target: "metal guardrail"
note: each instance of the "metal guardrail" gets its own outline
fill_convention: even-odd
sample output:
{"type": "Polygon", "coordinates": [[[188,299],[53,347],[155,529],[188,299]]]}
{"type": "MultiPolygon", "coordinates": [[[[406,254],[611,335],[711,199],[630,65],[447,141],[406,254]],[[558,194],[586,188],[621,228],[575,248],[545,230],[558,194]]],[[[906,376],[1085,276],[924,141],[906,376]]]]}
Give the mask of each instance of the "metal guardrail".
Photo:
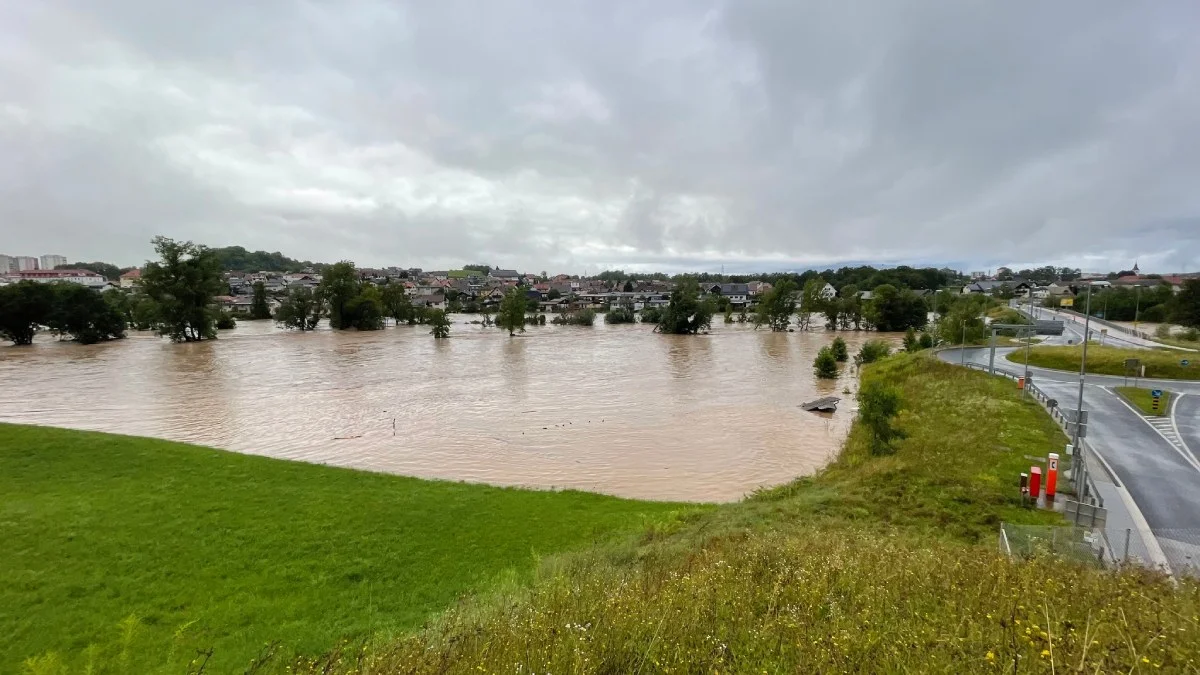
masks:
{"type": "MultiPolygon", "coordinates": [[[[1078,483],[1077,463],[1087,466],[1098,467],[1103,466],[1096,458],[1096,454],[1085,438],[1080,438],[1080,454],[1083,462],[1078,462],[1078,458],[1072,455],[1071,483],[1080,497],[1080,501],[1103,507],[1103,500],[1095,486],[1095,471],[1085,471],[1085,481],[1083,485],[1078,483]]],[[[1070,435],[1072,430],[1074,410],[1061,407],[1056,400],[1049,396],[1033,382],[1025,382],[1025,388],[1039,402],[1066,433],[1070,435]]],[[[1021,376],[997,369],[992,374],[1018,381],[1021,376]]],[[[967,363],[966,367],[984,372],[990,372],[988,367],[981,364],[967,363]]]]}

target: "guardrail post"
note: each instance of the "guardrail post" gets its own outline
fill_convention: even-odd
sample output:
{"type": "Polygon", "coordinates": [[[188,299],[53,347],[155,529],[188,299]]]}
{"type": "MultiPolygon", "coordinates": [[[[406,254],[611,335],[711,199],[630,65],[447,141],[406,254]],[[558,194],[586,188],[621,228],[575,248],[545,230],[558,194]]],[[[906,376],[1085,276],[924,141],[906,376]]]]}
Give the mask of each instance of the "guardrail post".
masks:
{"type": "Polygon", "coordinates": [[[1121,560],[1122,564],[1127,563],[1130,543],[1131,533],[1131,528],[1126,528],[1125,538],[1123,556],[1121,560]]]}

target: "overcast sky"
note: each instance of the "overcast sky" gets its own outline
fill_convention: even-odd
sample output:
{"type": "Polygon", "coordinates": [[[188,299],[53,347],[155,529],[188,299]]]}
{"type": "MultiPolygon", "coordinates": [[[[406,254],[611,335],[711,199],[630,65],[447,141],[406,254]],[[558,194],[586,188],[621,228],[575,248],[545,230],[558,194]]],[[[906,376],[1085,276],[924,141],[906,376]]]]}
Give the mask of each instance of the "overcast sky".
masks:
{"type": "Polygon", "coordinates": [[[0,0],[0,252],[138,263],[149,256],[152,235],[283,252],[297,258],[433,268],[481,261],[531,271],[782,269],[846,262],[948,263],[966,270],[1043,261],[1095,269],[1200,269],[1200,4],[1192,0],[919,1],[599,0],[206,0],[0,0]]]}

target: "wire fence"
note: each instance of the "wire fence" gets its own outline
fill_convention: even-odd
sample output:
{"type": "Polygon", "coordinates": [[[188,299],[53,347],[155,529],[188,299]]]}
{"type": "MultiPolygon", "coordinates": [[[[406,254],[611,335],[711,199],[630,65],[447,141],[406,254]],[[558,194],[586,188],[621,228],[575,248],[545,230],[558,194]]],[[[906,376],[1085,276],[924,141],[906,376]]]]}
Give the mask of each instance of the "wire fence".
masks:
{"type": "Polygon", "coordinates": [[[1110,556],[1107,544],[1102,533],[1092,528],[1075,526],[1039,526],[1002,523],[1000,530],[1000,544],[1001,552],[1011,557],[1023,559],[1047,556],[1052,556],[1071,560],[1096,567],[1106,567],[1110,556]]]}

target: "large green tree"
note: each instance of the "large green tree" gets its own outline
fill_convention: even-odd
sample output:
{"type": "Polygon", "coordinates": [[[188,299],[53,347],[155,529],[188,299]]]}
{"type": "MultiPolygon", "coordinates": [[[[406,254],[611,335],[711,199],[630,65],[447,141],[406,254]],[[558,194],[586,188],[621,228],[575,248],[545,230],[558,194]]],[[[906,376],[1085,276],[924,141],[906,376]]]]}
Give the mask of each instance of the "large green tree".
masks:
{"type": "Polygon", "coordinates": [[[786,331],[796,310],[796,296],[798,288],[796,283],[790,279],[785,279],[763,294],[755,311],[754,322],[756,328],[763,325],[769,326],[772,331],[786,331]]]}
{"type": "Polygon", "coordinates": [[[806,281],[800,296],[798,318],[798,327],[802,330],[810,330],[812,326],[812,314],[817,313],[824,313],[826,303],[821,297],[821,291],[826,283],[821,277],[815,277],[806,281]]]}
{"type": "Polygon", "coordinates": [[[451,323],[443,310],[439,309],[434,309],[429,311],[427,320],[431,327],[431,334],[437,339],[449,338],[451,323]]]}
{"type": "MultiPolygon", "coordinates": [[[[51,284],[53,291],[53,306],[47,323],[48,327],[60,336],[66,335],[83,344],[89,344],[125,337],[126,320],[116,302],[107,300],[100,291],[77,284],[68,282],[51,284]]],[[[110,291],[110,295],[119,295],[120,291],[110,291]]]]}
{"type": "Polygon", "coordinates": [[[330,326],[335,329],[343,329],[350,328],[355,320],[349,304],[359,295],[360,281],[354,263],[350,261],[341,261],[326,268],[323,273],[319,288],[322,297],[328,306],[330,326]]]}
{"type": "Polygon", "coordinates": [[[50,319],[54,298],[53,288],[46,284],[29,280],[25,280],[12,284],[0,287],[0,336],[19,345],[30,345],[39,327],[47,324],[50,319]]]}
{"type": "Polygon", "coordinates": [[[275,321],[280,325],[287,328],[302,331],[315,329],[319,321],[321,313],[321,302],[318,294],[314,293],[312,289],[305,287],[297,287],[290,290],[287,296],[280,305],[275,315],[275,321]]]}
{"type": "Polygon", "coordinates": [[[898,289],[888,283],[875,288],[868,309],[868,317],[878,331],[904,331],[910,328],[923,328],[927,322],[927,307],[924,301],[908,289],[898,289]]]}
{"type": "Polygon", "coordinates": [[[412,324],[417,322],[417,312],[402,283],[388,283],[381,288],[381,299],[384,315],[391,318],[398,324],[405,322],[412,324]]]}
{"type": "Polygon", "coordinates": [[[496,325],[509,331],[511,337],[518,331],[524,332],[524,328],[526,321],[526,293],[523,287],[517,286],[508,290],[502,299],[496,321],[496,325]]]}
{"type": "Polygon", "coordinates": [[[269,306],[264,282],[260,281],[256,281],[252,286],[253,293],[250,314],[250,318],[254,320],[262,320],[271,318],[271,312],[269,306]]]}
{"type": "Polygon", "coordinates": [[[348,326],[360,330],[375,330],[382,329],[385,323],[381,294],[378,287],[373,284],[362,284],[359,293],[346,306],[347,315],[343,318],[349,321],[348,326]]]}
{"type": "Polygon", "coordinates": [[[683,277],[677,281],[668,303],[662,311],[658,324],[657,330],[663,333],[676,334],[695,334],[710,327],[715,308],[708,299],[701,298],[698,281],[692,277],[683,277]]]}
{"type": "Polygon", "coordinates": [[[216,338],[215,321],[217,312],[213,307],[213,298],[224,288],[219,263],[209,248],[188,241],[180,242],[160,235],[153,240],[155,250],[161,260],[147,263],[141,272],[141,289],[156,305],[157,331],[175,342],[188,342],[216,338]]]}
{"type": "Polygon", "coordinates": [[[1200,327],[1200,278],[1184,280],[1180,292],[1176,295],[1171,303],[1171,320],[1182,325],[1192,327],[1200,327]]]}

